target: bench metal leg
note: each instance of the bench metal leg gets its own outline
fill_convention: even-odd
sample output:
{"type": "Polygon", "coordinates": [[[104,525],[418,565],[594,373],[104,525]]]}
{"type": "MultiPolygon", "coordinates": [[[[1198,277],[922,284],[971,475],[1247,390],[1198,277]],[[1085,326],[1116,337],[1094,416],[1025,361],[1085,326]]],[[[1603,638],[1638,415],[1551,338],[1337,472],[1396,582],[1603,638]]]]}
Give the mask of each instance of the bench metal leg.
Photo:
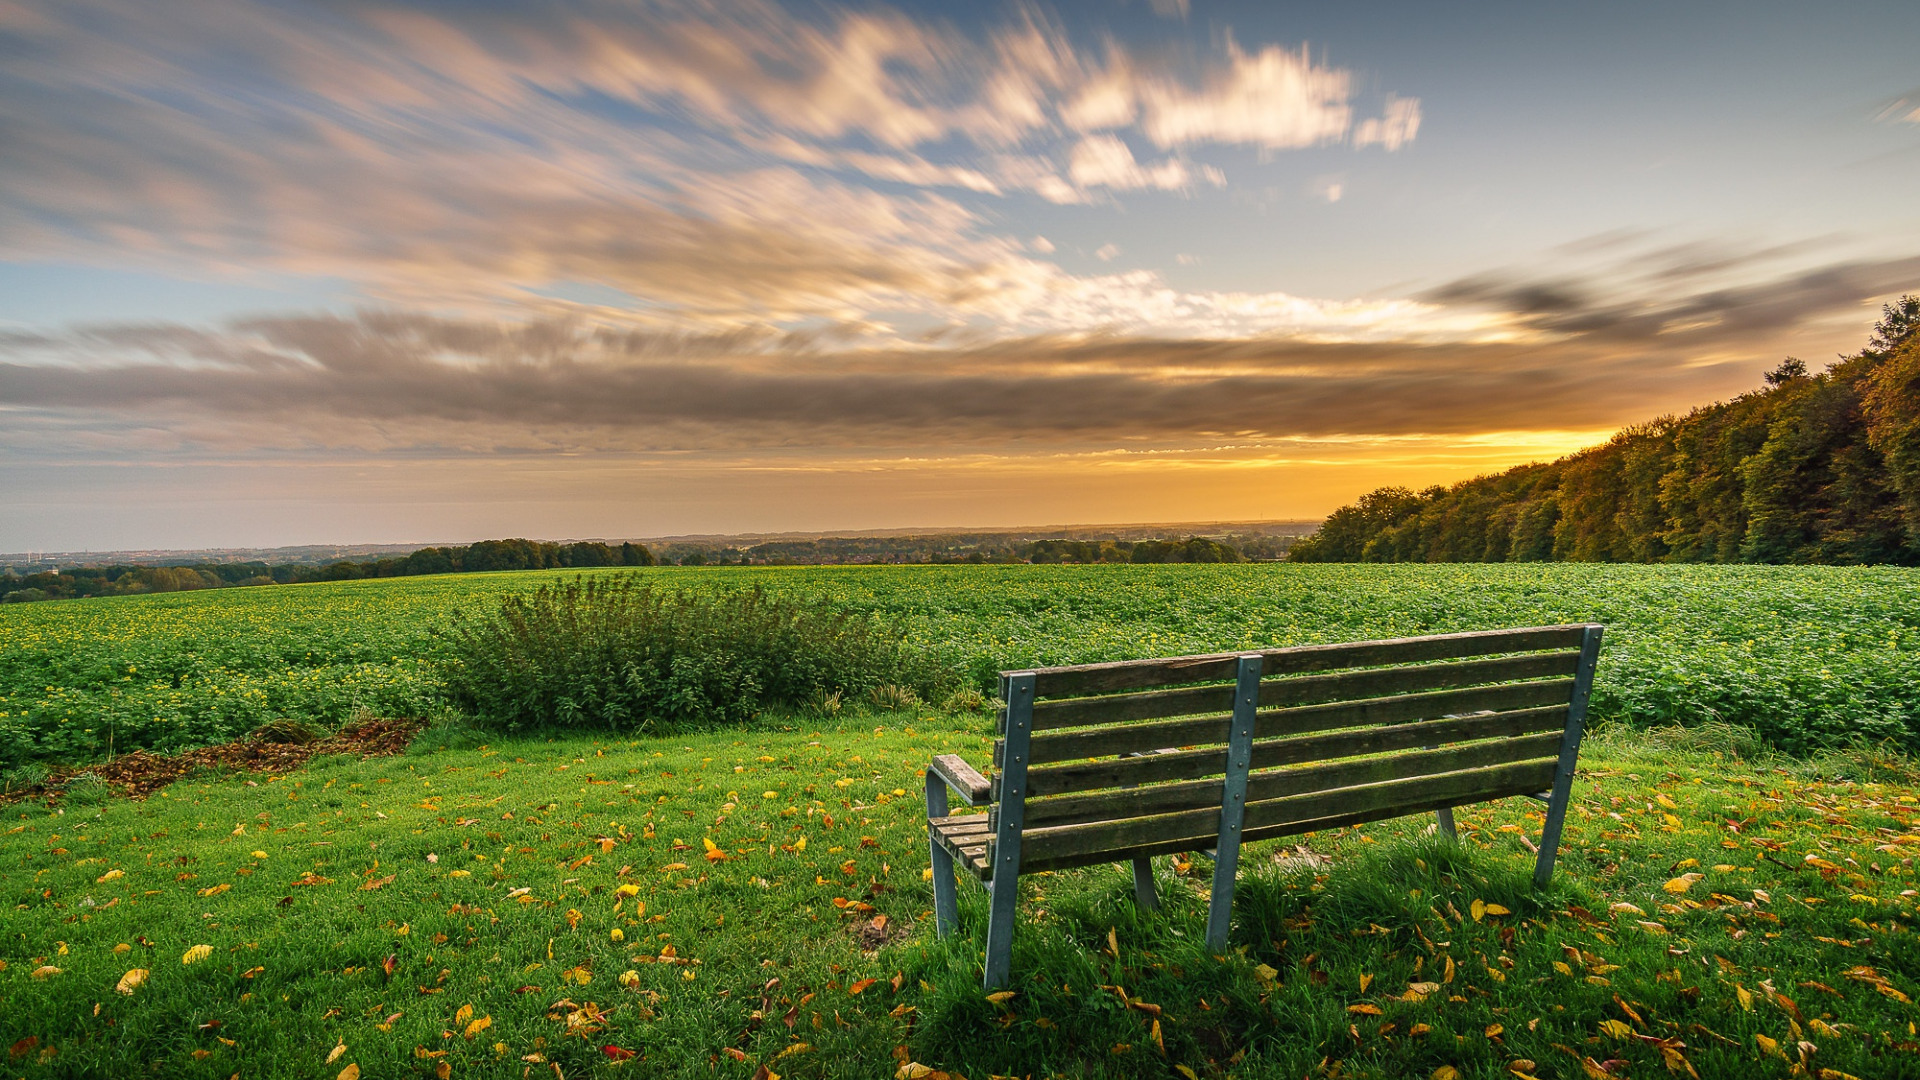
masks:
{"type": "Polygon", "coordinates": [[[1151,858],[1143,856],[1132,859],[1134,886],[1137,905],[1144,910],[1156,910],[1159,905],[1155,884],[1153,879],[1151,858]]]}
{"type": "Polygon", "coordinates": [[[1262,656],[1255,654],[1240,657],[1232,726],[1230,733],[1220,825],[1206,936],[1207,947],[1217,953],[1226,950],[1229,935],[1232,900],[1236,881],[1256,713],[1258,703],[1262,656]]]}
{"type": "Polygon", "coordinates": [[[983,983],[988,990],[1004,986],[1010,978],[1011,948],[1019,872],[1027,773],[1036,677],[1031,671],[1003,676],[1002,695],[1007,704],[999,789],[998,820],[991,849],[991,898],[983,983]]]}
{"type": "Polygon", "coordinates": [[[1455,823],[1453,817],[1452,808],[1440,808],[1437,812],[1437,821],[1439,832],[1451,840],[1457,838],[1455,823]]]}
{"type": "Polygon", "coordinates": [[[952,855],[935,838],[931,819],[938,817],[944,817],[949,813],[948,794],[945,782],[930,769],[926,779],[926,802],[929,821],[929,839],[936,931],[938,936],[945,937],[957,928],[957,898],[952,855]]]}
{"type": "Polygon", "coordinates": [[[1536,861],[1534,884],[1536,888],[1545,888],[1551,877],[1561,836],[1583,730],[1584,714],[1588,703],[1602,635],[1602,627],[1591,626],[1586,629],[1568,716],[1536,861]]]}

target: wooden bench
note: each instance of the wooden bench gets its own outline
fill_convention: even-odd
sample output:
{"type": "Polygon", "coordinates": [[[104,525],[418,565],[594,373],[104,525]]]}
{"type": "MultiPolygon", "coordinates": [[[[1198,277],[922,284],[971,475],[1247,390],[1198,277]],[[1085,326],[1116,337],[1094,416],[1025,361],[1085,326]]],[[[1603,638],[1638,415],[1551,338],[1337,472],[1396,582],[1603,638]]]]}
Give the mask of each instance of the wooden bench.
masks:
{"type": "Polygon", "coordinates": [[[1548,804],[1533,880],[1544,888],[1554,864],[1603,629],[1600,625],[1569,625],[1001,672],[1002,712],[991,781],[954,754],[937,756],[928,768],[926,792],[937,931],[943,936],[957,927],[955,860],[991,890],[984,983],[991,989],[1008,981],[1018,875],[1109,862],[1132,862],[1138,902],[1156,905],[1150,858],[1213,847],[1215,866],[1206,937],[1209,948],[1224,952],[1241,843],[1431,811],[1452,836],[1451,807],[1520,794],[1548,804]],[[988,806],[987,813],[949,814],[949,791],[970,807],[988,806]]]}

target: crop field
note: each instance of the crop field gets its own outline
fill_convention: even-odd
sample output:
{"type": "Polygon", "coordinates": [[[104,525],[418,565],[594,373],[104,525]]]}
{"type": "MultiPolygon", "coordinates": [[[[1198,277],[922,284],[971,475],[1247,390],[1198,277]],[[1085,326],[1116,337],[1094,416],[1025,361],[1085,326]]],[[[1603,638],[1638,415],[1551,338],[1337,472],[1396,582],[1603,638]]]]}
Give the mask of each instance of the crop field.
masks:
{"type": "MultiPolygon", "coordinates": [[[[1920,745],[1920,571],[1892,568],[1674,567],[1575,565],[1265,565],[744,568],[666,568],[624,571],[672,588],[715,590],[760,586],[772,592],[820,596],[886,620],[984,690],[1003,668],[1536,624],[1594,620],[1609,627],[1592,713],[1596,719],[1655,724],[1722,722],[1751,727],[1775,747],[1800,753],[1855,737],[1920,745]]],[[[78,762],[140,747],[170,749],[223,741],[279,716],[334,725],[359,708],[381,715],[425,715],[437,705],[434,632],[454,610],[482,608],[504,592],[530,590],[562,571],[387,579],[0,606],[0,768],[32,760],[78,762]]]]}

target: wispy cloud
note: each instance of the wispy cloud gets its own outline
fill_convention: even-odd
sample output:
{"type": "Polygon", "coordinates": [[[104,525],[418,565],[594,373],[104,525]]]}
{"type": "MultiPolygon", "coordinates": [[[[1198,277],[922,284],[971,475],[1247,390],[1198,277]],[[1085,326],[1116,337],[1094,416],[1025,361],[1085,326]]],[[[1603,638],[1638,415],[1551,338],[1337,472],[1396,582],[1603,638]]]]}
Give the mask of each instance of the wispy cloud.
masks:
{"type": "Polygon", "coordinates": [[[1440,292],[1446,304],[1504,307],[1510,319],[1539,325],[1542,335],[1525,340],[1315,341],[1301,334],[1178,337],[1108,331],[983,338],[935,334],[918,343],[874,340],[856,326],[804,332],[760,328],[705,333],[637,331],[575,318],[510,323],[390,313],[244,320],[215,330],[171,325],[101,327],[0,337],[0,407],[8,410],[10,451],[221,453],[240,445],[291,452],[753,452],[778,456],[800,447],[941,458],[1019,445],[1024,453],[1144,449],[1185,451],[1232,442],[1245,453],[1302,438],[1393,438],[1530,430],[1591,430],[1642,417],[1653,403],[1674,407],[1745,387],[1786,331],[1837,316],[1861,317],[1866,301],[1914,278],[1920,261],[1839,264],[1725,290],[1599,302],[1581,287],[1506,279],[1456,283],[1440,292]]]}
{"type": "Polygon", "coordinates": [[[695,318],[839,316],[884,305],[926,308],[977,291],[964,280],[1008,250],[971,201],[1028,192],[1057,203],[1086,202],[1129,191],[1179,192],[1223,184],[1224,172],[1190,153],[1235,144],[1281,149],[1342,141],[1396,147],[1417,130],[1417,101],[1388,97],[1386,118],[1353,124],[1357,96],[1352,73],[1278,46],[1175,61],[1132,54],[1114,41],[1088,47],[1033,10],[978,32],[879,10],[830,11],[808,18],[757,0],[695,6],[582,2],[533,11],[352,2],[321,8],[282,8],[230,0],[188,0],[162,8],[123,0],[19,0],[0,11],[1,240],[9,257],[197,262],[213,273],[265,268],[340,278],[387,302],[442,304],[521,299],[523,292],[577,279],[613,286],[651,317],[681,305],[695,318]]]}

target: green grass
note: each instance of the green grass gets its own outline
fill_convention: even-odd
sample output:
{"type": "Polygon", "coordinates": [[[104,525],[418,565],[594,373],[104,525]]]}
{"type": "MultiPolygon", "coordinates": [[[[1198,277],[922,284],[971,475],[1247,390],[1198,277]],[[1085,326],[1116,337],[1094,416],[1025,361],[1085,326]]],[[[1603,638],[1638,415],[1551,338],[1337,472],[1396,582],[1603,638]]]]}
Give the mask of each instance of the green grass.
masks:
{"type": "MultiPolygon", "coordinates": [[[[1110,566],[679,568],[609,571],[676,589],[717,590],[762,585],[772,594],[816,598],[892,620],[903,638],[987,690],[997,669],[1588,620],[1610,627],[1594,696],[1594,716],[1644,725],[1730,723],[1753,729],[1773,746],[1804,754],[1863,734],[1920,750],[1920,572],[1907,568],[1628,566],[1562,564],[1257,566],[1110,566]]],[[[179,748],[226,741],[280,716],[333,726],[361,707],[386,716],[427,714],[440,700],[432,633],[454,611],[480,609],[571,573],[523,572],[309,584],[0,606],[0,770],[33,760],[75,763],[138,747],[179,748]]]]}
{"type": "Polygon", "coordinates": [[[1764,1035],[1812,1076],[1920,1077],[1916,1007],[1863,981],[1865,968],[1899,994],[1920,995],[1920,956],[1912,932],[1912,788],[1835,781],[1833,764],[1774,769],[1667,743],[1641,757],[1631,739],[1603,732],[1587,755],[1554,888],[1536,896],[1520,835],[1538,836],[1538,809],[1520,799],[1462,811],[1458,846],[1424,836],[1424,818],[1311,837],[1325,864],[1280,863],[1291,842],[1249,846],[1230,953],[1215,958],[1202,947],[1207,863],[1180,874],[1161,859],[1162,912],[1137,912],[1119,867],[1026,878],[1009,1000],[990,1001],[979,988],[985,894],[962,882],[963,935],[933,938],[918,769],[940,751],[984,761],[988,721],[913,713],[851,715],[827,725],[769,719],[743,730],[655,741],[519,740],[483,746],[430,731],[409,755],[365,762],[325,758],[281,780],[241,775],[182,782],[146,803],[9,807],[0,828],[0,1037],[20,1050],[4,1067],[17,1076],[335,1077],[350,1063],[366,1077],[427,1076],[443,1063],[454,1077],[633,1075],[750,1079],[761,1065],[788,1077],[886,1077],[909,1061],[961,1075],[1112,1076],[1423,1077],[1450,1066],[1466,1077],[1583,1077],[1583,1058],[1633,1077],[1669,1076],[1658,1039],[1704,1077],[1787,1077],[1791,1063],[1761,1050],[1764,1035]],[[152,972],[130,996],[113,989],[131,968],[152,972]],[[604,1046],[638,1055],[617,1065],[604,1046]]]}

